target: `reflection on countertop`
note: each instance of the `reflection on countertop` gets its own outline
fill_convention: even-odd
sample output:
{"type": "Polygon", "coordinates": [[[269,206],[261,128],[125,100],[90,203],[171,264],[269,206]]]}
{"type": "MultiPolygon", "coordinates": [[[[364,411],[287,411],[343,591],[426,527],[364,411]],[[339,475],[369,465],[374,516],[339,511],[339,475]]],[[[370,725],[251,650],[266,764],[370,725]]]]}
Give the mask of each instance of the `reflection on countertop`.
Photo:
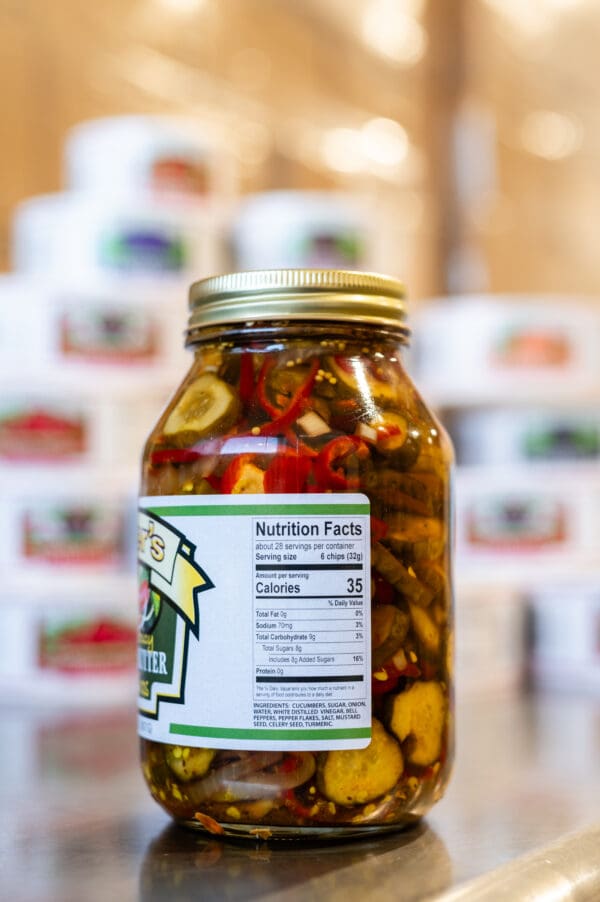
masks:
{"type": "Polygon", "coordinates": [[[323,898],[336,899],[338,889],[347,891],[349,867],[354,888],[359,887],[363,898],[375,887],[383,888],[392,876],[396,883],[400,872],[406,891],[403,900],[417,900],[451,885],[452,865],[444,844],[426,825],[422,824],[410,830],[375,840],[319,845],[299,843],[273,848],[266,845],[254,846],[226,843],[216,839],[187,834],[175,826],[168,827],[149,847],[141,869],[140,898],[144,902],[191,899],[199,894],[204,899],[216,900],[279,899],[289,891],[297,890],[300,898],[306,899],[305,888],[309,881],[323,898]]]}
{"type": "Polygon", "coordinates": [[[458,751],[456,768],[446,797],[417,828],[376,839],[316,846],[307,844],[249,845],[227,843],[175,827],[149,797],[138,769],[134,711],[67,712],[61,709],[21,710],[5,707],[0,718],[0,877],[4,896],[18,902],[45,900],[118,900],[253,899],[287,902],[310,898],[378,900],[391,897],[409,902],[430,898],[595,822],[600,811],[600,699],[552,695],[545,697],[486,696],[463,699],[457,718],[458,751]]]}

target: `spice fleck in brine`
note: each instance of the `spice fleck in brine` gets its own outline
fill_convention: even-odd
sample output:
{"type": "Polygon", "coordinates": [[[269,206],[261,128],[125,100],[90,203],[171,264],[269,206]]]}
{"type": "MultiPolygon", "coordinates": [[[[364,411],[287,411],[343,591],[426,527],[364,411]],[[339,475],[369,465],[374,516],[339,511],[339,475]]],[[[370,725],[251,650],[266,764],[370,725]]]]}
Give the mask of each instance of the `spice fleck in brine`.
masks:
{"type": "Polygon", "coordinates": [[[192,285],[187,343],[193,354],[192,367],[146,443],[139,514],[139,727],[144,775],[155,799],[180,823],[216,834],[260,838],[341,838],[397,829],[418,820],[444,792],[452,760],[452,613],[450,479],[452,452],[449,440],[407,376],[401,359],[409,338],[402,286],[394,280],[371,274],[322,270],[279,270],[217,276],[192,285]]]}

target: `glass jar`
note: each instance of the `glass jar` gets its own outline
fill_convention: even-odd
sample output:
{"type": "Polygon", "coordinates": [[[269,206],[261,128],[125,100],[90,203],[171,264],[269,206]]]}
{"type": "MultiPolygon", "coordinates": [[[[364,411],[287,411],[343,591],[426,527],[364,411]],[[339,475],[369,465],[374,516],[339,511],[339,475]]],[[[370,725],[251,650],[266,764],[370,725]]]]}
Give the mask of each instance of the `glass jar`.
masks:
{"type": "Polygon", "coordinates": [[[401,357],[408,340],[402,285],[394,280],[370,274],[320,270],[274,270],[213,277],[192,285],[187,343],[194,353],[192,367],[147,441],[144,456],[138,539],[140,583],[139,667],[140,671],[139,726],[143,771],[153,797],[179,822],[216,834],[268,838],[339,838],[391,830],[417,821],[442,794],[448,780],[452,756],[452,601],[450,505],[451,444],[406,374],[401,357]]]}

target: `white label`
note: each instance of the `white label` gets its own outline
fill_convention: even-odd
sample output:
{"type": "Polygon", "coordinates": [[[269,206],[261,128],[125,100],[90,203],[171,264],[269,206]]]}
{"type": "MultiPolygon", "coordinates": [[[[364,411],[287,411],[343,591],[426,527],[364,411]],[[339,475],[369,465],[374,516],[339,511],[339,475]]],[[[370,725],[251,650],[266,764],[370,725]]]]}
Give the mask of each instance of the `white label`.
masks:
{"type": "Polygon", "coordinates": [[[370,743],[371,730],[370,655],[370,523],[368,498],[362,494],[323,494],[304,495],[169,496],[140,499],[139,544],[141,612],[138,655],[140,671],[139,734],[158,742],[230,749],[317,750],[363,748],[370,743]]]}

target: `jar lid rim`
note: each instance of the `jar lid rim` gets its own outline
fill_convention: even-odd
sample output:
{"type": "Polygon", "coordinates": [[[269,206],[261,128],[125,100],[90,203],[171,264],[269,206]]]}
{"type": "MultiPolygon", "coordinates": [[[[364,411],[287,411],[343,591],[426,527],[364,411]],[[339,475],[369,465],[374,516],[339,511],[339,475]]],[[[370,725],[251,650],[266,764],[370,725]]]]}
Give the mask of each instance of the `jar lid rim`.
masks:
{"type": "Polygon", "coordinates": [[[405,287],[399,280],[378,273],[331,269],[276,269],[238,272],[208,277],[193,283],[189,291],[189,331],[210,325],[283,320],[307,320],[339,322],[364,322],[399,327],[406,322],[405,287]]]}

